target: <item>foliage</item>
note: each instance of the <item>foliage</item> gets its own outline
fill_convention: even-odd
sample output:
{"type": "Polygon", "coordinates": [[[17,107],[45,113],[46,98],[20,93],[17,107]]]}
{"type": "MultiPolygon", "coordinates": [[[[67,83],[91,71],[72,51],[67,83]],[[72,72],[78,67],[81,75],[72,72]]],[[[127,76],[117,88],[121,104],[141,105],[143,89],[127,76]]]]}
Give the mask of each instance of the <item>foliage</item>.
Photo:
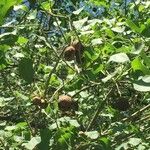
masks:
{"type": "Polygon", "coordinates": [[[150,146],[149,140],[150,130],[150,47],[150,5],[149,1],[135,0],[89,0],[73,0],[69,1],[57,0],[1,0],[0,5],[1,10],[0,15],[0,87],[1,91],[0,102],[0,149],[26,149],[30,150],[35,149],[46,150],[55,149],[68,150],[75,149],[80,150],[85,149],[108,150],[134,149],[147,150],[150,146]],[[71,105],[71,111],[65,113],[58,109],[58,100],[60,95],[69,95],[75,102],[65,102],[68,106],[71,105]],[[67,52],[74,52],[72,59],[66,60],[63,54],[67,52]],[[73,109],[75,103],[79,108],[73,109]],[[75,45],[73,41],[80,41],[75,45]],[[38,102],[33,101],[35,96],[38,102]],[[68,46],[73,47],[71,51],[68,46]]]}

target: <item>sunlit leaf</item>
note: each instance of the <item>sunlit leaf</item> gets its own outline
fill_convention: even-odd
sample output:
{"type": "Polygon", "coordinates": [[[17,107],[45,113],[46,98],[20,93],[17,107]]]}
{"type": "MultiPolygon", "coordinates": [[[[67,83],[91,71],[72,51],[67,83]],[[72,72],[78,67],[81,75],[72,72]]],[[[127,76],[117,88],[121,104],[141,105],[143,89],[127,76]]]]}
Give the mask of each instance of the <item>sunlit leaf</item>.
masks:
{"type": "Polygon", "coordinates": [[[85,7],[82,7],[78,9],[79,10],[73,11],[73,14],[77,15],[81,13],[84,8],[85,7]]]}
{"type": "Polygon", "coordinates": [[[110,62],[114,62],[121,63],[125,63],[130,61],[129,57],[124,53],[117,53],[119,54],[115,54],[109,57],[111,58],[107,61],[110,62]]]}
{"type": "Polygon", "coordinates": [[[140,80],[141,81],[137,81],[134,83],[133,84],[134,89],[141,92],[146,92],[150,91],[150,83],[143,82],[140,80]]]}
{"type": "Polygon", "coordinates": [[[91,139],[96,139],[100,136],[99,135],[98,131],[88,131],[90,132],[85,132],[85,135],[91,139]]]}
{"type": "Polygon", "coordinates": [[[44,1],[46,2],[41,3],[41,8],[49,12],[51,12],[51,9],[54,3],[54,1],[50,0],[48,1],[44,1]]]}
{"type": "Polygon", "coordinates": [[[131,65],[134,71],[139,70],[140,70],[145,74],[150,74],[150,70],[143,64],[141,59],[138,57],[136,57],[131,63],[131,65]]]}
{"type": "Polygon", "coordinates": [[[35,9],[32,13],[30,13],[28,17],[27,18],[27,19],[32,20],[36,18],[37,12],[35,9]]]}
{"type": "Polygon", "coordinates": [[[74,27],[79,30],[82,28],[85,23],[86,21],[87,23],[88,17],[86,17],[80,20],[76,21],[73,22],[74,27]]]}
{"type": "Polygon", "coordinates": [[[41,141],[41,137],[36,136],[38,137],[34,137],[27,143],[23,143],[22,146],[23,146],[28,150],[33,150],[37,144],[38,145],[41,141]]]}
{"type": "Polygon", "coordinates": [[[120,33],[124,32],[125,28],[123,27],[114,27],[113,26],[112,31],[119,33],[120,33]]]}
{"type": "Polygon", "coordinates": [[[140,144],[142,142],[140,138],[130,138],[129,141],[130,144],[134,146],[136,146],[140,144]]]}
{"type": "Polygon", "coordinates": [[[93,46],[96,45],[102,44],[103,43],[101,38],[96,38],[98,39],[93,39],[91,42],[93,46]]]}
{"type": "Polygon", "coordinates": [[[20,36],[17,41],[18,43],[22,45],[22,44],[26,44],[28,41],[28,39],[24,37],[20,36]]]}
{"type": "Polygon", "coordinates": [[[145,83],[150,83],[150,75],[147,75],[141,78],[145,83]]]}
{"type": "Polygon", "coordinates": [[[6,15],[6,14],[11,7],[18,4],[22,2],[22,0],[1,0],[0,3],[0,26],[2,24],[6,15]]]}

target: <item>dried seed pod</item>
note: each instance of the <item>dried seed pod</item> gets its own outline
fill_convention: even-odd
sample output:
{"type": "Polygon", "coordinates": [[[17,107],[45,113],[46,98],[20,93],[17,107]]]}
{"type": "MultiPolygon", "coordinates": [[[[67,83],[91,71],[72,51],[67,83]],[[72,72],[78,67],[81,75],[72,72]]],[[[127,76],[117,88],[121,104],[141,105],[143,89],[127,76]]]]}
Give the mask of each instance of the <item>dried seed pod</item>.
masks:
{"type": "Polygon", "coordinates": [[[74,60],[75,56],[75,48],[73,46],[69,46],[65,48],[67,49],[64,50],[64,57],[66,61],[70,61],[74,60]]]}
{"type": "Polygon", "coordinates": [[[77,41],[77,40],[73,42],[72,45],[76,50],[77,51],[81,51],[82,52],[84,48],[84,47],[81,42],[82,41],[77,41]]]}
{"type": "Polygon", "coordinates": [[[118,97],[120,98],[116,98],[118,99],[112,102],[112,107],[115,109],[117,109],[121,111],[125,111],[129,109],[130,107],[129,101],[125,98],[121,97],[118,97]]]}
{"type": "Polygon", "coordinates": [[[59,109],[63,111],[70,111],[72,107],[72,98],[69,96],[65,95],[61,95],[60,97],[59,95],[58,105],[59,109]]]}
{"type": "Polygon", "coordinates": [[[60,97],[59,95],[58,106],[61,111],[77,111],[78,109],[78,103],[74,101],[73,101],[71,97],[66,95],[61,95],[60,97]]]}
{"type": "Polygon", "coordinates": [[[43,109],[47,107],[48,105],[46,101],[40,97],[37,96],[33,98],[32,101],[33,104],[40,107],[40,108],[44,108],[43,109]]]}
{"type": "Polygon", "coordinates": [[[75,49],[75,54],[77,63],[82,63],[82,58],[84,50],[84,48],[83,44],[79,41],[74,41],[72,44],[72,45],[75,49]]]}

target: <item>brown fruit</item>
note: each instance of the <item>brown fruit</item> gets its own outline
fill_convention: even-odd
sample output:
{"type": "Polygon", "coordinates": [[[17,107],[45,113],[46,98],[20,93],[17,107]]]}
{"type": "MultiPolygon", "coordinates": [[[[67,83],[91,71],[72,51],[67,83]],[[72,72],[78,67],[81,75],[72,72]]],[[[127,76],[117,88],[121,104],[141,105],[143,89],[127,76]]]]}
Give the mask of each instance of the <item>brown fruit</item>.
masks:
{"type": "Polygon", "coordinates": [[[33,104],[40,107],[40,108],[44,108],[43,109],[47,107],[48,103],[47,105],[47,102],[40,97],[37,96],[33,98],[32,101],[33,104]]]}
{"type": "Polygon", "coordinates": [[[75,100],[74,102],[71,97],[66,95],[61,95],[60,97],[59,95],[58,106],[61,111],[73,111],[71,110],[76,111],[78,110],[78,104],[75,100]]]}
{"type": "Polygon", "coordinates": [[[69,46],[65,48],[67,49],[64,50],[64,57],[66,61],[70,61],[74,60],[75,56],[75,48],[73,46],[69,46]]]}
{"type": "Polygon", "coordinates": [[[72,45],[76,50],[77,51],[81,51],[81,53],[84,47],[81,42],[76,40],[76,41],[73,42],[72,45]]]}
{"type": "Polygon", "coordinates": [[[82,63],[82,58],[84,50],[84,47],[80,41],[74,41],[72,44],[72,45],[75,49],[75,54],[77,63],[82,63]]]}
{"type": "Polygon", "coordinates": [[[121,111],[127,111],[125,110],[129,109],[130,105],[128,100],[125,98],[118,98],[118,99],[112,102],[112,107],[115,109],[117,109],[121,111]]]}

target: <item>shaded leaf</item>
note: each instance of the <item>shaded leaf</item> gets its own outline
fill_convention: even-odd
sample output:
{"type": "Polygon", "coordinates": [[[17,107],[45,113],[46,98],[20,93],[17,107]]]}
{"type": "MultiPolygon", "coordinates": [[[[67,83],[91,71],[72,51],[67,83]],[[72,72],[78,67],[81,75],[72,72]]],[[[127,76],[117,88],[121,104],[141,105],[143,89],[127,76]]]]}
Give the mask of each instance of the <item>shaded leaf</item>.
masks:
{"type": "Polygon", "coordinates": [[[34,73],[33,66],[31,59],[27,58],[22,58],[19,63],[19,73],[22,79],[23,78],[26,82],[31,83],[33,81],[33,77],[34,73]]]}

